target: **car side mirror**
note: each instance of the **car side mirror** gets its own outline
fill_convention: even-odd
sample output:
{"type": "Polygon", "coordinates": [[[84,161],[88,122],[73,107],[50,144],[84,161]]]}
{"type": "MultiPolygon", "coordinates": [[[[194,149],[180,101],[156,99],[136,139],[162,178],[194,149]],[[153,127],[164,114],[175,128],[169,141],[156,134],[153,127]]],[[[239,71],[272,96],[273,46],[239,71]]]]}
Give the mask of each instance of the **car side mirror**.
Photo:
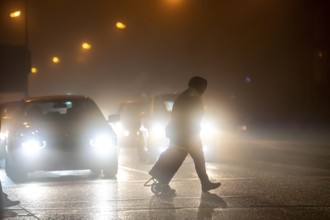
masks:
{"type": "Polygon", "coordinates": [[[109,115],[108,118],[108,122],[116,122],[120,121],[120,115],[118,114],[111,114],[113,115],[109,115]]]}

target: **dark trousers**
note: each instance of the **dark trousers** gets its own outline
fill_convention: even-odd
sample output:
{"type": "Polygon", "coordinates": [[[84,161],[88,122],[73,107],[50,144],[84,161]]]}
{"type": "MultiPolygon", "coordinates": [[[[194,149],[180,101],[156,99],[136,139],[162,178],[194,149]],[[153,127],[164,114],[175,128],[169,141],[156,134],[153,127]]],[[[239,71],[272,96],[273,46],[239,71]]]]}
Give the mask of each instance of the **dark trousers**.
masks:
{"type": "Polygon", "coordinates": [[[160,182],[164,184],[169,184],[169,183],[179,168],[181,166],[187,155],[187,152],[184,150],[174,146],[172,146],[168,148],[163,152],[161,154],[156,162],[149,172],[149,174],[160,182]]]}
{"type": "Polygon", "coordinates": [[[186,150],[186,151],[192,158],[194,162],[196,172],[199,178],[202,185],[208,183],[209,183],[209,178],[206,171],[205,159],[201,139],[198,137],[193,137],[189,138],[185,138],[181,140],[172,141],[172,144],[176,145],[186,150]]]}

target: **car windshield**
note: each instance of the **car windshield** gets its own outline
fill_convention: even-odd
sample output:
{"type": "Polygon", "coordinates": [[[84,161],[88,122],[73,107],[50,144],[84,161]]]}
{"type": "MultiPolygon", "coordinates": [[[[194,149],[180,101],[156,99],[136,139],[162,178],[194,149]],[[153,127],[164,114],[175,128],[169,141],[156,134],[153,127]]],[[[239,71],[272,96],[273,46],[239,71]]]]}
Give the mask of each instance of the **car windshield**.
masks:
{"type": "Polygon", "coordinates": [[[103,115],[95,103],[89,100],[44,100],[40,101],[34,101],[28,102],[24,105],[23,110],[23,116],[30,119],[51,120],[73,120],[77,119],[81,120],[86,119],[102,119],[103,115]]]}
{"type": "Polygon", "coordinates": [[[130,103],[125,103],[121,104],[119,111],[119,114],[123,117],[134,117],[141,116],[141,114],[145,111],[146,107],[146,103],[144,102],[132,102],[130,103]]]}

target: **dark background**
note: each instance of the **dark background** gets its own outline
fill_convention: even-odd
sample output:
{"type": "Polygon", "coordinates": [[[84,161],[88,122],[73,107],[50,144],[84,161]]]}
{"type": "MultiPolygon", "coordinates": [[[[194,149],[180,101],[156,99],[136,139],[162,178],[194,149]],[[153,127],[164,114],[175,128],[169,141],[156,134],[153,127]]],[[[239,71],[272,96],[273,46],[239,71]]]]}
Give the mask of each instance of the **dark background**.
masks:
{"type": "Polygon", "coordinates": [[[143,98],[163,92],[180,91],[186,87],[186,82],[191,76],[198,75],[206,77],[209,81],[209,88],[205,96],[205,101],[209,108],[218,110],[240,121],[253,124],[284,124],[299,127],[326,127],[330,119],[329,26],[329,1],[325,0],[153,0],[111,0],[107,1],[97,0],[64,0],[50,1],[44,0],[10,1],[0,0],[0,44],[23,44],[27,40],[31,55],[31,65],[38,67],[38,73],[29,77],[29,95],[43,95],[65,93],[89,95],[97,101],[105,112],[114,112],[121,100],[143,98]],[[8,16],[7,11],[14,7],[23,8],[27,2],[28,36],[26,39],[24,19],[13,22],[8,16]],[[81,42],[88,40],[92,45],[92,49],[86,53],[80,50],[81,42]],[[116,21],[121,21],[128,25],[126,29],[120,30],[115,27],[116,21]],[[53,55],[61,57],[61,63],[56,65],[50,62],[53,55]]]}

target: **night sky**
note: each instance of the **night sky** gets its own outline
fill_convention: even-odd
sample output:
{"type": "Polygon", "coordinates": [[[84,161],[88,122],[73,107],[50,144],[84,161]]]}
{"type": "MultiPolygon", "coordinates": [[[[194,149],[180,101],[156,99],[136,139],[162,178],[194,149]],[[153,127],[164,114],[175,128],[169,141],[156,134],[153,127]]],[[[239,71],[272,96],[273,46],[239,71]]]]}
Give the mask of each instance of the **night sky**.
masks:
{"type": "MultiPolygon", "coordinates": [[[[58,0],[54,1],[42,0],[28,0],[28,44],[32,57],[32,65],[38,67],[38,73],[30,76],[29,95],[42,95],[68,93],[89,95],[108,111],[113,111],[121,100],[146,97],[163,92],[180,91],[186,87],[186,82],[191,76],[198,75],[206,77],[209,81],[209,88],[204,98],[215,106],[220,106],[224,109],[244,109],[245,114],[264,114],[269,108],[278,114],[293,114],[294,108],[307,95],[306,88],[312,86],[314,78],[313,67],[313,51],[320,46],[315,39],[316,30],[321,33],[321,39],[328,38],[329,30],[324,11],[329,9],[328,1],[288,0],[107,0],[58,0]],[[80,46],[83,41],[89,41],[93,48],[89,51],[82,51],[80,46]],[[61,58],[61,64],[54,65],[50,60],[55,54],[61,58]],[[114,25],[118,21],[125,23],[128,27],[122,31],[114,25]],[[319,13],[320,20],[316,26],[315,19],[319,13]]],[[[24,43],[24,21],[17,22],[12,26],[7,26],[10,21],[2,18],[0,43],[20,44],[24,43]]],[[[1,13],[12,7],[24,7],[24,0],[7,1],[1,0],[1,13]]],[[[329,49],[329,42],[325,42],[325,47],[329,49]]]]}

